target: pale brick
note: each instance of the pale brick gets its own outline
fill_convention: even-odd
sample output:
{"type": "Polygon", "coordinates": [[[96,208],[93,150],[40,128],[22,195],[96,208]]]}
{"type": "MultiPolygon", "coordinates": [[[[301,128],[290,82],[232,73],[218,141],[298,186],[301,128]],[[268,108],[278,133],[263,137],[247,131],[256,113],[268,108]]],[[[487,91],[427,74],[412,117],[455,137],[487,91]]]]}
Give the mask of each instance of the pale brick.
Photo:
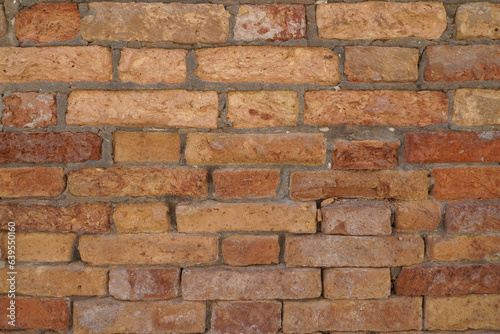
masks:
{"type": "Polygon", "coordinates": [[[500,125],[500,90],[470,89],[457,89],[454,94],[454,102],[452,114],[452,119],[453,123],[462,126],[487,125],[500,125]]]}
{"type": "Polygon", "coordinates": [[[389,268],[362,268],[358,269],[325,269],[323,273],[324,297],[330,299],[372,299],[388,297],[391,293],[391,277],[389,268]]]}
{"type": "Polygon", "coordinates": [[[421,263],[424,257],[424,243],[420,235],[375,237],[365,236],[356,237],[342,236],[334,236],[319,234],[311,236],[297,236],[287,235],[285,243],[285,263],[289,266],[339,267],[385,267],[404,266],[421,263]]]}
{"type": "Polygon", "coordinates": [[[285,231],[293,233],[312,233],[316,232],[316,203],[306,203],[220,203],[213,201],[205,201],[200,203],[182,204],[178,205],[176,209],[177,225],[177,231],[191,233],[196,232],[207,233],[226,231],[285,231]]]}
{"type": "Polygon", "coordinates": [[[82,261],[97,265],[114,264],[162,264],[166,263],[177,264],[194,264],[215,262],[218,257],[218,241],[216,236],[203,236],[176,234],[145,234],[141,235],[133,234],[123,235],[84,235],[80,238],[79,245],[79,250],[82,261]]]}
{"type": "Polygon", "coordinates": [[[455,18],[455,24],[457,28],[457,39],[459,40],[475,38],[488,38],[496,40],[500,39],[500,4],[496,3],[480,2],[462,4],[458,7],[455,18]]]}
{"type": "Polygon", "coordinates": [[[278,235],[234,235],[225,238],[222,242],[222,254],[226,264],[233,266],[243,266],[261,264],[275,264],[279,263],[279,258],[280,248],[278,235]]]}
{"type": "Polygon", "coordinates": [[[384,169],[396,167],[398,164],[398,151],[400,144],[399,142],[383,141],[372,140],[356,141],[335,140],[332,161],[332,169],[384,169]]]}
{"type": "MultiPolygon", "coordinates": [[[[15,242],[16,248],[15,250],[16,262],[68,262],[72,260],[73,247],[77,236],[72,233],[36,233],[16,232],[15,237],[15,242]]],[[[3,231],[0,235],[1,250],[2,258],[6,258],[8,253],[7,248],[8,233],[3,231]]]]}
{"type": "Polygon", "coordinates": [[[53,47],[33,48],[0,47],[0,83],[20,83],[25,82],[48,81],[70,82],[79,81],[86,81],[109,82],[112,78],[112,66],[111,51],[109,48],[98,46],[57,46],[53,47]]]}
{"type": "Polygon", "coordinates": [[[170,225],[169,206],[165,203],[131,203],[129,204],[123,204],[115,206],[113,213],[113,221],[115,226],[120,233],[140,233],[144,232],[153,233],[160,233],[170,231],[170,225]]]}
{"type": "Polygon", "coordinates": [[[433,261],[459,261],[463,260],[478,261],[494,261],[500,259],[500,235],[476,235],[454,236],[433,236],[431,235],[426,237],[426,249],[428,258],[433,261]]]}
{"type": "Polygon", "coordinates": [[[395,216],[395,230],[402,232],[408,232],[427,231],[436,230],[442,218],[442,205],[437,202],[429,200],[423,201],[414,201],[396,202],[394,206],[395,216]]]}
{"type": "Polygon", "coordinates": [[[65,185],[63,170],[62,168],[50,167],[22,167],[20,168],[0,168],[0,197],[33,197],[37,196],[50,197],[54,197],[59,195],[64,191],[65,185]]]}
{"type": "Polygon", "coordinates": [[[468,202],[450,203],[448,204],[444,222],[447,233],[491,233],[500,232],[500,201],[480,201],[476,202],[472,201],[466,201],[468,202]]]}
{"type": "Polygon", "coordinates": [[[113,136],[114,158],[114,162],[151,162],[174,163],[178,163],[180,159],[180,136],[178,133],[156,132],[114,132],[113,136]]]}
{"type": "Polygon", "coordinates": [[[68,108],[66,116],[67,125],[105,125],[135,127],[168,127],[191,128],[216,128],[218,116],[218,96],[216,92],[210,91],[167,90],[169,91],[75,91],[70,94],[68,100],[68,108]]]}
{"type": "Polygon", "coordinates": [[[0,38],[4,37],[7,31],[7,20],[5,16],[3,4],[0,4],[0,38]]]}
{"type": "Polygon", "coordinates": [[[11,126],[21,128],[40,128],[57,125],[57,116],[56,112],[57,108],[55,94],[40,94],[33,92],[29,92],[25,93],[14,93],[9,96],[2,98],[6,108],[3,110],[2,123],[5,126],[11,126]]]}
{"type": "Polygon", "coordinates": [[[277,189],[280,183],[280,170],[274,169],[218,169],[212,172],[212,176],[215,189],[214,196],[220,198],[258,198],[275,197],[277,189]]]}
{"type": "Polygon", "coordinates": [[[244,269],[223,269],[215,268],[209,269],[197,268],[183,270],[181,282],[182,282],[183,299],[188,300],[239,300],[250,299],[254,300],[265,299],[292,299],[315,298],[321,296],[321,269],[280,269],[268,268],[264,269],[260,268],[244,269]]]}
{"type": "Polygon", "coordinates": [[[291,91],[250,91],[248,92],[240,91],[228,93],[228,111],[227,118],[232,124],[233,128],[250,128],[267,127],[294,126],[297,124],[299,104],[297,92],[291,91]]]}
{"type": "Polygon", "coordinates": [[[431,176],[435,182],[433,189],[432,187],[431,195],[438,200],[443,200],[473,198],[487,199],[500,197],[500,167],[457,168],[452,168],[432,169],[431,176]]]}
{"type": "Polygon", "coordinates": [[[296,84],[310,83],[321,84],[337,84],[340,78],[338,56],[330,50],[325,48],[299,47],[255,46],[231,46],[229,47],[196,50],[196,57],[198,66],[194,73],[199,78],[206,81],[225,82],[250,82],[296,84]]]}

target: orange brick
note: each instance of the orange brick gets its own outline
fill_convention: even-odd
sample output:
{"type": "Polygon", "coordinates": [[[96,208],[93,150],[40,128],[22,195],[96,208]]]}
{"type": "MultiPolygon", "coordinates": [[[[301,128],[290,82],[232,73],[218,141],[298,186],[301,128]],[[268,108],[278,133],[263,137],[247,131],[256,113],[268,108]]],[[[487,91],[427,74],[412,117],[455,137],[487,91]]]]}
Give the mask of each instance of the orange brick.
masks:
{"type": "Polygon", "coordinates": [[[453,236],[433,236],[431,235],[426,238],[426,247],[428,258],[434,261],[457,261],[464,260],[479,261],[483,260],[492,261],[500,259],[500,235],[475,235],[453,236]]]}
{"type": "Polygon", "coordinates": [[[472,89],[456,89],[454,95],[454,102],[452,114],[452,122],[461,126],[486,125],[500,125],[500,90],[472,89]]]}
{"type": "Polygon", "coordinates": [[[467,202],[450,203],[448,204],[444,222],[447,233],[475,233],[490,232],[494,233],[500,231],[500,201],[465,201],[467,202]]]}
{"type": "Polygon", "coordinates": [[[489,38],[495,40],[500,39],[500,31],[498,28],[500,25],[500,4],[496,3],[480,2],[475,3],[469,3],[461,4],[456,11],[455,22],[457,29],[457,39],[459,40],[475,38],[489,38]]]}
{"type": "Polygon", "coordinates": [[[363,141],[355,141],[335,140],[332,161],[332,169],[383,169],[396,167],[398,164],[398,149],[401,143],[397,142],[369,140],[363,141]]]}
{"type": "Polygon", "coordinates": [[[258,198],[275,197],[277,189],[280,183],[280,170],[274,169],[218,169],[212,172],[212,176],[215,189],[214,196],[220,198],[258,198]]]}
{"type": "Polygon", "coordinates": [[[151,162],[178,163],[180,159],[180,135],[177,133],[155,132],[113,132],[114,162],[151,162]]]}
{"type": "Polygon", "coordinates": [[[431,175],[435,182],[434,186],[431,193],[435,199],[442,200],[473,198],[479,198],[484,199],[500,197],[500,168],[496,167],[478,167],[476,168],[451,168],[433,169],[431,175]]]}
{"type": "Polygon", "coordinates": [[[57,108],[56,98],[55,94],[40,94],[32,92],[28,92],[26,93],[15,93],[3,98],[3,102],[7,108],[3,110],[2,124],[5,126],[11,126],[21,128],[40,128],[57,125],[57,116],[56,112],[57,108]]]}
{"type": "Polygon", "coordinates": [[[64,191],[65,185],[63,170],[62,168],[48,167],[23,167],[19,168],[0,168],[0,197],[33,197],[37,196],[52,197],[58,196],[64,191]]]}
{"type": "Polygon", "coordinates": [[[325,269],[323,273],[324,297],[330,299],[372,299],[388,297],[391,293],[391,277],[389,268],[362,268],[358,269],[325,269]]]}
{"type": "Polygon", "coordinates": [[[279,262],[279,258],[280,248],[277,235],[234,235],[225,238],[222,243],[222,254],[226,264],[234,266],[243,266],[261,264],[275,264],[279,262]]]}
{"type": "MultiPolygon", "coordinates": [[[[76,234],[70,233],[37,233],[15,232],[15,241],[16,249],[15,254],[16,258],[16,262],[68,262],[72,260],[73,245],[74,245],[76,238],[76,234]]],[[[0,235],[0,240],[2,252],[2,258],[6,258],[8,253],[7,248],[8,233],[3,231],[0,235]]]]}
{"type": "Polygon", "coordinates": [[[151,232],[155,233],[167,232],[170,228],[169,206],[165,203],[132,203],[128,204],[123,204],[119,205],[114,208],[113,217],[114,224],[120,233],[132,233],[151,232]]]}
{"type": "Polygon", "coordinates": [[[442,218],[442,205],[437,202],[429,200],[423,201],[414,201],[396,202],[394,207],[395,209],[395,230],[402,232],[412,232],[436,230],[442,218]]]}

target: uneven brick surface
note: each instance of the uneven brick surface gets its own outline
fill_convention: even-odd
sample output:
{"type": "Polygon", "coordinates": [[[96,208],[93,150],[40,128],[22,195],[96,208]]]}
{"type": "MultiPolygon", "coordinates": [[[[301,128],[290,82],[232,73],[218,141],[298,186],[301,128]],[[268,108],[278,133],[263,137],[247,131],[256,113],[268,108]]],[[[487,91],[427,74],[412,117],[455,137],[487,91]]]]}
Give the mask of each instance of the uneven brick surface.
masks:
{"type": "MultiPolygon", "coordinates": [[[[68,262],[72,260],[73,247],[77,236],[72,233],[50,233],[50,234],[39,232],[27,233],[29,232],[17,232],[15,240],[15,254],[17,262],[68,262]]],[[[0,235],[0,247],[2,251],[2,258],[5,259],[7,255],[7,244],[8,236],[7,232],[2,232],[0,235]]]]}
{"type": "Polygon", "coordinates": [[[447,233],[469,233],[496,232],[500,231],[500,201],[466,201],[448,205],[445,216],[444,223],[447,233]]]}
{"type": "Polygon", "coordinates": [[[399,142],[381,141],[370,140],[362,141],[355,141],[335,140],[332,161],[332,169],[383,169],[395,167],[398,163],[398,151],[400,144],[399,142]]]}
{"type": "Polygon", "coordinates": [[[226,238],[222,241],[222,254],[226,264],[234,266],[243,266],[261,264],[277,264],[279,261],[280,248],[278,235],[234,235],[226,238]]]}
{"type": "Polygon", "coordinates": [[[412,232],[436,230],[442,218],[442,205],[438,202],[427,200],[422,201],[406,201],[396,202],[394,206],[395,220],[394,226],[397,231],[406,232],[412,232]]]}
{"type": "Polygon", "coordinates": [[[14,93],[3,98],[3,102],[6,108],[3,110],[2,123],[5,126],[9,126],[21,128],[41,128],[53,125],[57,125],[56,104],[56,98],[55,94],[40,94],[33,92],[26,93],[14,93]]]}
{"type": "Polygon", "coordinates": [[[354,269],[327,269],[323,271],[324,297],[330,299],[374,299],[388,297],[391,293],[391,277],[389,268],[358,268],[354,269]]]}
{"type": "Polygon", "coordinates": [[[487,125],[500,125],[500,90],[472,89],[457,89],[454,94],[454,102],[452,114],[452,119],[453,123],[462,126],[487,125]]]}
{"type": "Polygon", "coordinates": [[[212,176],[215,189],[214,195],[219,198],[256,198],[275,197],[277,188],[280,183],[280,171],[276,169],[218,169],[212,172],[212,176]]]}
{"type": "Polygon", "coordinates": [[[462,39],[481,38],[500,39],[500,29],[497,28],[500,26],[500,4],[496,3],[479,2],[477,3],[468,3],[462,4],[458,7],[455,18],[455,23],[457,27],[457,39],[464,40],[462,39]]]}
{"type": "Polygon", "coordinates": [[[169,207],[167,203],[128,203],[115,206],[113,213],[113,221],[115,226],[120,233],[143,233],[141,232],[156,233],[167,232],[170,228],[170,224],[169,207]]]}
{"type": "Polygon", "coordinates": [[[22,167],[20,168],[0,168],[0,197],[32,197],[37,196],[50,197],[54,197],[59,195],[63,192],[65,185],[64,177],[62,168],[50,167],[22,167]]]}
{"type": "Polygon", "coordinates": [[[439,200],[450,199],[479,198],[483,199],[500,197],[500,187],[498,187],[500,180],[500,168],[496,167],[479,167],[475,168],[445,168],[432,170],[431,177],[436,181],[430,195],[439,200]]]}
{"type": "Polygon", "coordinates": [[[114,162],[153,162],[176,163],[180,161],[180,136],[178,133],[156,132],[114,132],[114,162]]]}
{"type": "Polygon", "coordinates": [[[5,16],[3,4],[1,5],[0,6],[0,38],[4,37],[6,33],[7,29],[7,20],[5,16]]]}
{"type": "Polygon", "coordinates": [[[466,235],[462,236],[426,236],[426,248],[428,259],[436,261],[454,261],[467,260],[474,261],[487,260],[492,261],[500,259],[500,235],[466,235]]]}

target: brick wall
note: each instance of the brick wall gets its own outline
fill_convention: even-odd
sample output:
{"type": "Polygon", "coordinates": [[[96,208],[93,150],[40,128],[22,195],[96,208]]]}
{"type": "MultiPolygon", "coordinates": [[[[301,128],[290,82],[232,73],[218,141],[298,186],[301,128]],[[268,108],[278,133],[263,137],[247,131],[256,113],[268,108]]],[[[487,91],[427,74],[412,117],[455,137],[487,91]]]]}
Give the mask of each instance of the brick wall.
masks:
{"type": "MultiPolygon", "coordinates": [[[[0,112],[0,236],[2,255],[6,259],[8,221],[16,222],[17,328],[26,333],[336,333],[340,332],[447,333],[464,330],[471,334],[500,331],[500,3],[451,0],[436,2],[396,2],[256,1],[219,0],[176,3],[103,2],[43,3],[3,0],[0,9],[0,112]]],[[[6,267],[0,270],[0,329],[12,329],[5,316],[9,288],[6,267]]]]}

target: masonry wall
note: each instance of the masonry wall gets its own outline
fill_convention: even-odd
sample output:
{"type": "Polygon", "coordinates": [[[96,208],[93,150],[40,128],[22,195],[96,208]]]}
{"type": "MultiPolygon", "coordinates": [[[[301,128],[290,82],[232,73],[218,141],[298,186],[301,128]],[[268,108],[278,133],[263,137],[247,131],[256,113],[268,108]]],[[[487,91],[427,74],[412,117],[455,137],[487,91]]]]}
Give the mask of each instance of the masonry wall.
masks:
{"type": "Polygon", "coordinates": [[[500,3],[453,0],[429,2],[245,1],[225,0],[152,3],[83,1],[50,3],[4,0],[0,10],[0,112],[0,233],[2,258],[8,260],[9,221],[16,224],[16,327],[7,322],[9,262],[0,272],[0,329],[30,333],[369,333],[378,332],[407,333],[493,333],[500,330],[500,3]]]}

